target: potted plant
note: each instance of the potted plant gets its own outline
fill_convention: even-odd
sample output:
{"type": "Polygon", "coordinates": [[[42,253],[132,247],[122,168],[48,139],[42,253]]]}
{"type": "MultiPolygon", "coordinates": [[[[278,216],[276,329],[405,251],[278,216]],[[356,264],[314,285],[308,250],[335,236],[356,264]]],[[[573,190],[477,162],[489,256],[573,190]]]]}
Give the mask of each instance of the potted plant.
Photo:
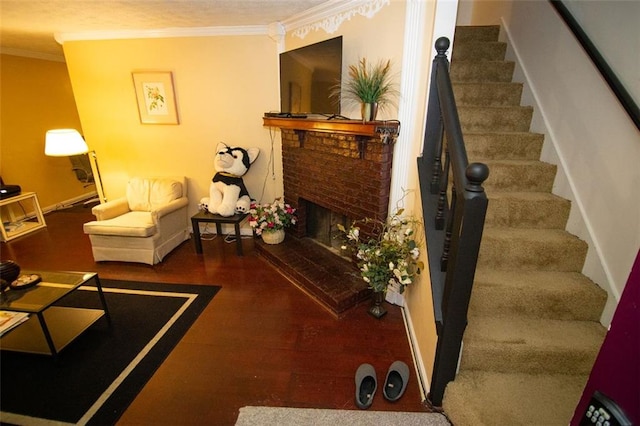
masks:
{"type": "Polygon", "coordinates": [[[342,99],[348,103],[356,103],[361,105],[362,120],[369,121],[375,120],[377,114],[378,108],[382,109],[394,103],[396,97],[399,93],[392,80],[391,71],[391,60],[385,61],[381,60],[374,64],[369,64],[365,58],[360,58],[357,64],[350,65],[348,69],[348,76],[342,88],[339,84],[331,90],[331,97],[336,98],[338,102],[342,99]]]}
{"type": "Polygon", "coordinates": [[[374,292],[374,303],[368,312],[378,318],[384,315],[386,311],[382,304],[389,286],[393,286],[399,293],[403,293],[405,287],[413,282],[415,278],[425,266],[419,259],[420,251],[415,231],[420,224],[417,219],[403,216],[404,210],[399,209],[384,221],[369,218],[354,222],[347,230],[343,225],[338,225],[343,237],[344,243],[341,248],[354,254],[362,278],[374,292]],[[373,225],[374,237],[362,238],[359,223],[367,224],[370,229],[373,225]]]}
{"type": "Polygon", "coordinates": [[[296,210],[279,198],[270,204],[260,204],[252,203],[249,212],[249,224],[255,230],[256,235],[260,235],[265,243],[270,244],[278,244],[284,240],[284,229],[295,224],[297,220],[295,213],[296,210]]]}

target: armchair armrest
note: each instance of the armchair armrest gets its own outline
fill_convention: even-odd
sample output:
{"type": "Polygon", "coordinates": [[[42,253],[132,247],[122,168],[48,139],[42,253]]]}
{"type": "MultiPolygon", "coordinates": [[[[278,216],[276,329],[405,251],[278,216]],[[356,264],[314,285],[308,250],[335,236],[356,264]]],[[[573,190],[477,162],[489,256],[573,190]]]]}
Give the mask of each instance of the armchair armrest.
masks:
{"type": "Polygon", "coordinates": [[[177,199],[173,200],[165,205],[156,209],[151,212],[154,222],[157,222],[158,219],[172,212],[188,205],[188,197],[182,197],[177,199]]]}
{"type": "Polygon", "coordinates": [[[129,206],[126,198],[120,198],[118,199],[109,201],[103,204],[96,205],[92,209],[92,213],[98,221],[103,220],[107,220],[121,215],[129,212],[129,206]]]}

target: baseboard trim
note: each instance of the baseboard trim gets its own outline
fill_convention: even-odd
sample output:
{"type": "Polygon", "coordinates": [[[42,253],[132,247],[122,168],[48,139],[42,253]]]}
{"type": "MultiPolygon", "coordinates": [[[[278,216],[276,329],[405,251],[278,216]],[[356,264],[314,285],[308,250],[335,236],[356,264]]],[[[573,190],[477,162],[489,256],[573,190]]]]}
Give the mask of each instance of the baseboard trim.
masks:
{"type": "Polygon", "coordinates": [[[76,197],[69,199],[63,201],[54,205],[46,206],[42,210],[45,214],[50,212],[67,208],[75,204],[97,197],[97,191],[93,191],[91,192],[82,194],[76,197]]]}
{"type": "Polygon", "coordinates": [[[408,339],[418,382],[423,403],[427,401],[427,396],[430,389],[430,384],[428,378],[429,377],[423,362],[418,342],[416,338],[410,311],[406,303],[405,306],[401,308],[405,325],[405,329],[408,339]]]}

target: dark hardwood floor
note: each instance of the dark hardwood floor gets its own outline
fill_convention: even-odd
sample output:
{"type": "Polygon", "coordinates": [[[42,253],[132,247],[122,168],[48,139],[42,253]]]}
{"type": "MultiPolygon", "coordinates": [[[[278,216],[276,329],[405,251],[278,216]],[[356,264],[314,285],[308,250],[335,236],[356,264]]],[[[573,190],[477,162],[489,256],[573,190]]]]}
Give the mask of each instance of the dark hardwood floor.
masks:
{"type": "Polygon", "coordinates": [[[337,319],[284,278],[255,252],[252,238],[243,240],[244,257],[237,257],[235,244],[225,243],[221,237],[203,243],[204,254],[196,255],[192,240],[186,241],[156,266],[130,263],[93,261],[89,239],[82,231],[82,223],[94,219],[89,210],[76,209],[65,212],[54,212],[45,216],[48,227],[0,246],[2,259],[12,259],[25,269],[95,271],[103,278],[153,282],[221,285],[220,291],[129,407],[119,421],[118,425],[169,424],[191,424],[234,425],[240,407],[251,405],[356,409],[354,374],[360,363],[370,363],[376,368],[379,385],[371,410],[429,412],[422,402],[400,307],[387,305],[389,313],[380,321],[367,314],[368,303],[352,308],[342,319],[337,319]],[[395,404],[383,399],[381,387],[389,365],[396,360],[402,360],[410,366],[412,375],[405,395],[395,404]]]}

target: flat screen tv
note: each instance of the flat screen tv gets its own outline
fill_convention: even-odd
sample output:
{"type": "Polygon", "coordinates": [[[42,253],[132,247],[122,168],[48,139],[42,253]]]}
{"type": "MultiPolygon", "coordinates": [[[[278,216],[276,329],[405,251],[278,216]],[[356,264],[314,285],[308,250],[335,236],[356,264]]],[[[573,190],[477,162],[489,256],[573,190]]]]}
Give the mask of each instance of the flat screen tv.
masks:
{"type": "Polygon", "coordinates": [[[340,114],[340,103],[330,97],[331,88],[341,82],[342,57],[342,36],[289,51],[284,52],[280,54],[280,79],[281,113],[320,114],[330,116],[340,114]]]}

